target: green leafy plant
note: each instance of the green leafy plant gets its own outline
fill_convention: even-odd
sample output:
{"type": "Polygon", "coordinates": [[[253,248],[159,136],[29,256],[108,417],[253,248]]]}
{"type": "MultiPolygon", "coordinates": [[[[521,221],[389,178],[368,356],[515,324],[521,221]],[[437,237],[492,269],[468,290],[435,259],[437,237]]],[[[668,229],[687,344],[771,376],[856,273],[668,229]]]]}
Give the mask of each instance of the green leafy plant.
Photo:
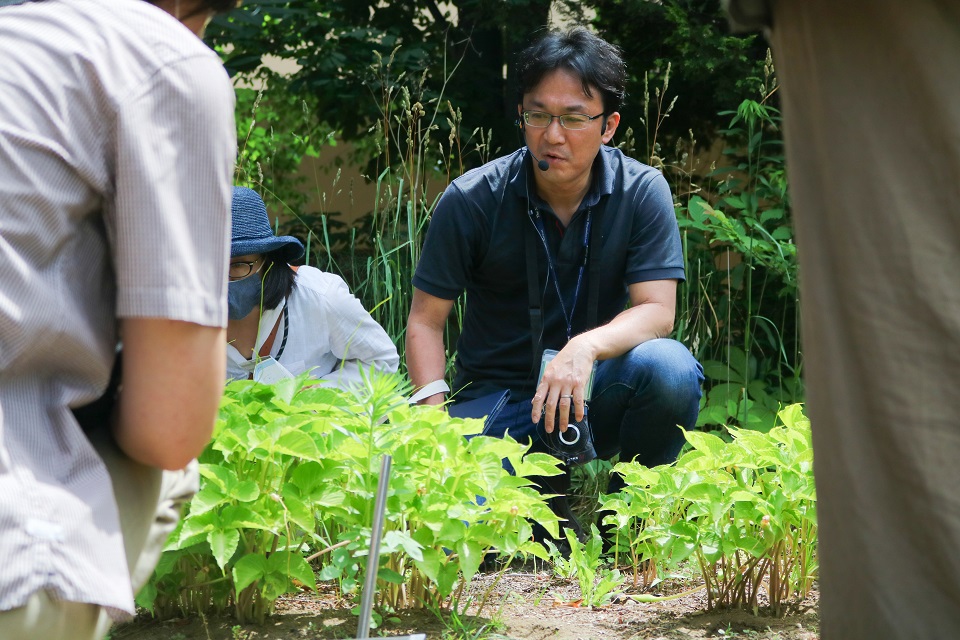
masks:
{"type": "Polygon", "coordinates": [[[317,158],[322,147],[336,145],[332,130],[316,122],[312,115],[315,107],[309,97],[298,98],[282,90],[286,82],[279,74],[269,73],[269,80],[276,89],[268,91],[241,86],[236,88],[236,120],[238,147],[235,182],[239,185],[252,187],[262,193],[269,207],[277,213],[288,215],[300,211],[306,200],[306,195],[302,188],[305,179],[298,173],[303,159],[307,157],[317,158]]]}
{"type": "Polygon", "coordinates": [[[571,507],[584,527],[597,521],[597,510],[599,506],[598,496],[606,491],[609,481],[614,461],[598,458],[585,464],[570,468],[571,481],[570,500],[571,507]]]}
{"type": "Polygon", "coordinates": [[[280,595],[302,589],[316,589],[316,580],[335,581],[344,595],[354,595],[362,581],[370,539],[379,461],[387,452],[394,458],[379,565],[377,602],[384,611],[431,604],[444,607],[459,597],[487,554],[547,556],[542,546],[532,541],[531,521],[539,521],[556,536],[558,520],[534,488],[528,476],[556,475],[559,462],[544,454],[526,454],[527,447],[512,440],[474,436],[482,427],[481,421],[452,419],[441,408],[409,406],[400,375],[369,375],[363,388],[349,393],[315,386],[304,377],[270,386],[243,380],[227,386],[213,440],[201,459],[201,488],[168,545],[151,583],[138,598],[139,604],[162,617],[181,613],[230,610],[239,621],[262,621],[280,595]],[[504,472],[501,459],[510,459],[517,475],[504,472]]]}
{"type": "Polygon", "coordinates": [[[723,131],[725,147],[723,164],[705,173],[689,164],[665,166],[665,172],[672,177],[677,200],[677,215],[684,247],[687,282],[680,287],[676,335],[691,348],[705,366],[707,381],[699,425],[715,427],[726,424],[749,428],[768,429],[774,425],[776,412],[783,406],[802,400],[802,355],[799,344],[799,309],[796,246],[793,242],[779,112],[768,102],[778,89],[772,63],[768,58],[758,100],[743,100],[737,110],[721,113],[731,120],[723,131]]]}
{"type": "Polygon", "coordinates": [[[556,547],[552,548],[554,563],[559,576],[566,578],[576,578],[580,588],[581,598],[579,605],[587,607],[600,607],[609,604],[613,598],[618,593],[617,589],[623,584],[624,578],[618,570],[603,567],[601,559],[602,549],[602,540],[596,525],[591,525],[591,537],[586,543],[582,543],[571,529],[566,529],[565,533],[570,549],[569,558],[564,558],[557,552],[556,547]]]}
{"type": "Polygon", "coordinates": [[[815,496],[809,424],[798,405],[792,405],[779,412],[780,425],[765,433],[731,427],[732,442],[726,442],[714,434],[692,431],[684,432],[692,448],[673,465],[647,469],[633,463],[619,463],[615,470],[623,474],[627,485],[621,493],[603,498],[605,508],[613,513],[606,517],[625,539],[636,574],[639,560],[669,568],[690,558],[699,566],[707,592],[708,608],[727,606],[759,610],[761,591],[774,614],[783,614],[789,602],[806,597],[817,573],[815,496]]]}
{"type": "Polygon", "coordinates": [[[430,605],[430,610],[444,626],[441,636],[441,640],[481,640],[494,637],[494,635],[505,630],[505,626],[501,618],[502,611],[498,611],[488,620],[475,616],[471,616],[464,614],[473,602],[469,599],[462,603],[453,602],[451,607],[446,610],[430,605]]]}
{"type": "Polygon", "coordinates": [[[727,349],[726,362],[715,360],[703,360],[704,376],[714,382],[701,399],[701,406],[697,426],[737,424],[742,427],[767,432],[776,424],[778,411],[801,392],[788,382],[780,389],[770,387],[767,376],[757,371],[759,362],[755,356],[748,356],[741,348],[731,345],[727,349]]]}

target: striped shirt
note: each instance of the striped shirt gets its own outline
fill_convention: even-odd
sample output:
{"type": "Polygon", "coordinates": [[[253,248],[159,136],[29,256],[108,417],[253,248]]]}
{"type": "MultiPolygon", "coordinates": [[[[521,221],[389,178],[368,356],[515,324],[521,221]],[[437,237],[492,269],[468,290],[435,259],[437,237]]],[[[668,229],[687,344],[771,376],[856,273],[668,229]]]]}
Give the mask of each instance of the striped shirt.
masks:
{"type": "Polygon", "coordinates": [[[117,318],[162,317],[209,326],[225,326],[231,173],[235,150],[232,88],[217,56],[172,16],[142,0],[46,0],[0,9],[0,497],[0,611],[22,606],[32,593],[45,588],[57,599],[98,604],[119,620],[135,610],[110,477],[69,410],[98,398],[106,388],[117,340],[117,318]]]}

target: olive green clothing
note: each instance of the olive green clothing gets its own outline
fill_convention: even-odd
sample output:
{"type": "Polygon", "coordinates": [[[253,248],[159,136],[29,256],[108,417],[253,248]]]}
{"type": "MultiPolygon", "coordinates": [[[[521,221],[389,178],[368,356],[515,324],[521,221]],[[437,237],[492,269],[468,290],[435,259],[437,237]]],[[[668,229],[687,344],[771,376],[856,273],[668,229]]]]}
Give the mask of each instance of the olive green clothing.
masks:
{"type": "Polygon", "coordinates": [[[769,35],[780,80],[789,178],[801,272],[802,326],[809,414],[813,429],[820,540],[821,636],[823,640],[940,640],[960,635],[960,412],[955,374],[960,370],[960,174],[960,4],[953,0],[781,0],[771,3],[769,35]]]}

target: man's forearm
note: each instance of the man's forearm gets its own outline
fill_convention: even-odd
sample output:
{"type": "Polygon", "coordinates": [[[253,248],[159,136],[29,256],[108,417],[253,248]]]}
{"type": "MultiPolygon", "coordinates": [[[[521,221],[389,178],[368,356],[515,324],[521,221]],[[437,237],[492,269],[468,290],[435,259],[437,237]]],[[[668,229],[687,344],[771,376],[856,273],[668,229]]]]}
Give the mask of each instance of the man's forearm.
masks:
{"type": "Polygon", "coordinates": [[[123,377],[114,432],[117,444],[131,458],[149,466],[173,470],[182,468],[193,458],[199,456],[210,439],[224,387],[226,355],[226,343],[224,329],[155,318],[127,318],[122,322],[123,354],[123,377]]]}
{"type": "Polygon", "coordinates": [[[657,303],[648,303],[626,309],[607,324],[574,337],[571,342],[579,343],[584,348],[588,349],[594,360],[606,360],[622,355],[638,345],[649,340],[668,336],[673,331],[674,312],[657,303]]]}
{"type": "MultiPolygon", "coordinates": [[[[443,331],[411,322],[407,329],[406,352],[407,365],[411,381],[417,389],[433,381],[443,379],[446,371],[446,356],[443,340],[443,331]]],[[[422,404],[438,404],[444,401],[444,394],[438,393],[421,401],[422,404]]]]}

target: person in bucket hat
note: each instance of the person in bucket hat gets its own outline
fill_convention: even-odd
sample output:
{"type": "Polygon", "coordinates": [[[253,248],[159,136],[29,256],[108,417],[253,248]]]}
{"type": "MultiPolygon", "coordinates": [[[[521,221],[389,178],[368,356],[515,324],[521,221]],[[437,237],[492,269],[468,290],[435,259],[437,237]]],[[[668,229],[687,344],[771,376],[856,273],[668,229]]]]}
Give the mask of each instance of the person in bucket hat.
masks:
{"type": "Polygon", "coordinates": [[[232,204],[232,232],[228,290],[227,375],[229,379],[252,379],[271,382],[307,371],[327,385],[345,388],[362,381],[360,369],[396,372],[400,359],[395,346],[383,329],[369,314],[340,277],[309,266],[294,267],[289,264],[304,256],[303,243],[291,236],[278,236],[273,233],[264,201],[255,190],[234,186],[232,204]]]}

